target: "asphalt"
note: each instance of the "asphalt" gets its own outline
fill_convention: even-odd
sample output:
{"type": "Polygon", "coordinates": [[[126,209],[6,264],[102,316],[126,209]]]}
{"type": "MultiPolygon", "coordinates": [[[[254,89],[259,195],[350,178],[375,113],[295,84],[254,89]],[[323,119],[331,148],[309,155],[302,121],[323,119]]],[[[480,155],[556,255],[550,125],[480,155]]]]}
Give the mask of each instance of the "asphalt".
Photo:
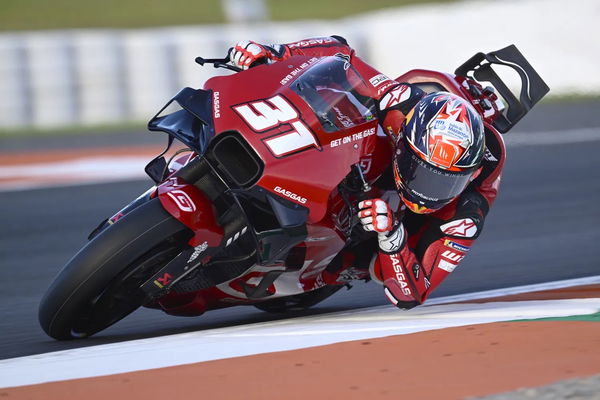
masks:
{"type": "MultiPolygon", "coordinates": [[[[438,296],[588,276],[599,275],[600,211],[600,170],[599,166],[600,140],[574,143],[510,147],[499,198],[487,218],[484,232],[460,266],[434,293],[438,296]]],[[[149,186],[149,180],[0,193],[0,359],[9,358],[85,346],[290,317],[274,317],[250,307],[237,307],[211,312],[196,318],[171,317],[154,310],[141,309],[105,331],[85,340],[58,342],[47,337],[37,324],[37,306],[44,291],[61,267],[85,242],[87,235],[98,223],[149,186]]],[[[599,102],[543,104],[531,112],[515,130],[532,134],[551,131],[556,135],[564,135],[573,128],[600,127],[599,102]]],[[[33,149],[103,147],[134,143],[133,135],[142,136],[138,133],[122,132],[95,135],[27,138],[5,137],[0,139],[0,153],[33,149]]],[[[344,290],[309,311],[291,316],[351,309],[386,304],[381,287],[373,283],[358,283],[349,291],[344,290]]],[[[163,140],[157,136],[149,136],[154,140],[163,140]]]]}

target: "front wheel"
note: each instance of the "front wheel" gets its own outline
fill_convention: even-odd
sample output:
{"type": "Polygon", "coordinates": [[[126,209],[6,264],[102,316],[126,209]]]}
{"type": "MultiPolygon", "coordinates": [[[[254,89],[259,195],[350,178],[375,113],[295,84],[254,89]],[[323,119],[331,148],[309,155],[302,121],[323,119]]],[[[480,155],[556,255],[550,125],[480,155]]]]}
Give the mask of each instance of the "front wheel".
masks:
{"type": "Polygon", "coordinates": [[[49,336],[59,340],[86,337],[105,329],[126,316],[142,305],[144,297],[138,287],[185,248],[192,232],[164,210],[158,199],[152,199],[131,212],[94,238],[71,259],[57,276],[43,297],[39,309],[39,320],[42,327],[49,336]]]}

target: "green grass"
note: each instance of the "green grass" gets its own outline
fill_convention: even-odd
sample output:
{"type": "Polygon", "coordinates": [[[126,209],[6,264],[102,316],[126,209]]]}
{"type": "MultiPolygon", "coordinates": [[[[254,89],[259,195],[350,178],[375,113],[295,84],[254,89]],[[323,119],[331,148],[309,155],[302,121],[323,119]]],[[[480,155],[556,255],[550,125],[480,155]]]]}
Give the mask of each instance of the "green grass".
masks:
{"type": "Polygon", "coordinates": [[[267,0],[272,20],[279,20],[308,19],[334,19],[359,14],[365,12],[386,8],[398,7],[417,4],[432,3],[441,3],[450,2],[454,0],[345,0],[304,0],[300,1],[286,0],[267,0]]]}
{"type": "Polygon", "coordinates": [[[134,121],[130,122],[112,123],[90,125],[81,125],[77,124],[44,128],[40,127],[4,128],[0,128],[0,138],[15,137],[37,137],[65,135],[66,136],[70,135],[103,134],[108,134],[118,132],[133,132],[148,131],[147,126],[147,121],[134,121]]]}
{"type": "Polygon", "coordinates": [[[600,312],[597,313],[584,315],[577,315],[562,317],[552,317],[533,319],[515,320],[512,322],[540,321],[577,321],[596,322],[600,322],[600,312]]]}
{"type": "MultiPolygon", "coordinates": [[[[101,0],[0,0],[0,31],[81,28],[136,28],[141,27],[219,23],[224,22],[224,15],[220,0],[101,0]]],[[[453,0],[328,0],[267,0],[271,19],[276,20],[311,19],[328,19],[339,18],[381,8],[395,7],[419,3],[446,2],[453,0]]]]}

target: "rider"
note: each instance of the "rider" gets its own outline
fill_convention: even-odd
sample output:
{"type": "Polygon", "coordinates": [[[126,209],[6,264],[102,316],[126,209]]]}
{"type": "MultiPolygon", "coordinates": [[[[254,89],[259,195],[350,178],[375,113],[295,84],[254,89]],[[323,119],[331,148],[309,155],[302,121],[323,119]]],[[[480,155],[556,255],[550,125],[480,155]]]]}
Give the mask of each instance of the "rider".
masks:
{"type": "MultiPolygon", "coordinates": [[[[250,41],[238,42],[230,53],[231,62],[242,69],[283,60],[295,55],[318,57],[341,55],[350,59],[364,77],[369,77],[372,91],[371,96],[376,102],[379,120],[384,132],[394,140],[395,152],[392,163],[394,187],[402,201],[395,212],[386,201],[376,198],[360,201],[358,215],[365,231],[376,231],[379,249],[370,266],[370,277],[383,284],[385,294],[392,303],[401,309],[409,309],[423,303],[430,293],[457,267],[481,232],[485,218],[496,197],[505,156],[505,149],[501,136],[489,125],[483,126],[498,111],[495,104],[491,109],[489,100],[478,112],[470,102],[459,96],[446,92],[427,94],[414,85],[393,81],[360,60],[342,37],[333,36],[305,40],[283,45],[263,45],[250,41]]],[[[341,272],[350,266],[344,260],[344,267],[325,271],[328,284],[345,283],[341,272]]],[[[476,97],[482,93],[481,88],[476,82],[469,80],[464,84],[476,97]]],[[[488,93],[489,99],[495,99],[495,95],[488,93]]],[[[486,101],[480,96],[479,104],[486,101]]]]}

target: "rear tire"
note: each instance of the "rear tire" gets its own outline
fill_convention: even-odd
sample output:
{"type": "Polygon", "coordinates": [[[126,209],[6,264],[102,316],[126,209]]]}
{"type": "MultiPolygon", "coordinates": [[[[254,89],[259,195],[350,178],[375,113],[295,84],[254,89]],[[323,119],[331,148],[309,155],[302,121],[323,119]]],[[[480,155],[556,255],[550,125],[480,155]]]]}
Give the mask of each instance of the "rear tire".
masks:
{"type": "Polygon", "coordinates": [[[153,199],[134,210],[95,237],[72,258],[59,273],[43,297],[39,309],[39,321],[43,329],[49,336],[60,340],[87,337],[108,327],[126,316],[142,305],[144,297],[138,287],[187,246],[187,241],[192,235],[191,231],[165,211],[158,199],[153,199]]]}

